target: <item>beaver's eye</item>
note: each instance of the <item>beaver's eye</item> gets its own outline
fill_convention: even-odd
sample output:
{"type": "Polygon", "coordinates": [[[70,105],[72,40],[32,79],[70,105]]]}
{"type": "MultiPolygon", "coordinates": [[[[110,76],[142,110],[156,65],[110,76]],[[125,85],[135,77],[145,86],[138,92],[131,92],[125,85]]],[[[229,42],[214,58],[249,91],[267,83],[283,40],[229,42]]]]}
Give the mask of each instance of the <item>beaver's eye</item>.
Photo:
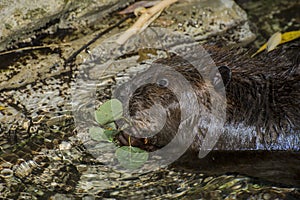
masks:
{"type": "Polygon", "coordinates": [[[161,87],[167,87],[168,83],[168,80],[166,79],[161,79],[157,81],[158,86],[161,87]]]}

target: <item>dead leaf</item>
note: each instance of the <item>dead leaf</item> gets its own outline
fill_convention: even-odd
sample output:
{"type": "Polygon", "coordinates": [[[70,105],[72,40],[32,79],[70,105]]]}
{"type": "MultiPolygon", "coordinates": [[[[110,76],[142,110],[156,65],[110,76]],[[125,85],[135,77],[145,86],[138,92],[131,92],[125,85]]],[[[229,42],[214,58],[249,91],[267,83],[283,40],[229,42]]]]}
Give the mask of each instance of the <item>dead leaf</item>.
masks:
{"type": "Polygon", "coordinates": [[[0,105],[0,111],[7,109],[5,107],[0,105]]]}
{"type": "Polygon", "coordinates": [[[269,39],[267,43],[266,48],[267,52],[269,52],[273,50],[281,43],[282,35],[280,32],[277,32],[273,34],[269,39]]]}
{"type": "Polygon", "coordinates": [[[300,30],[296,31],[294,31],[286,32],[282,34],[278,32],[272,35],[270,39],[269,39],[267,43],[266,43],[257,50],[258,51],[251,56],[252,57],[253,57],[261,52],[266,49],[267,49],[268,52],[273,50],[277,46],[284,43],[289,42],[296,39],[300,37],[300,30]],[[279,39],[279,37],[280,38],[280,42],[279,39]],[[279,41],[279,44],[278,42],[279,41]]]}
{"type": "Polygon", "coordinates": [[[284,43],[294,40],[300,37],[300,30],[296,31],[292,31],[288,32],[282,34],[281,44],[284,43]]]}

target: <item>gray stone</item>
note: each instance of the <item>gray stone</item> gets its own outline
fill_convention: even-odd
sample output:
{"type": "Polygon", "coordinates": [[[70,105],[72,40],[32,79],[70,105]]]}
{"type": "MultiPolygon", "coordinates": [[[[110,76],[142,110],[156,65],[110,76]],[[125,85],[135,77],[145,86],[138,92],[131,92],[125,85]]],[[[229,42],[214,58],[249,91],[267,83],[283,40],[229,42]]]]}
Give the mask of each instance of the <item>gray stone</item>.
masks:
{"type": "Polygon", "coordinates": [[[65,0],[37,0],[33,1],[29,0],[4,0],[0,2],[0,22],[1,20],[0,29],[0,51],[4,50],[16,41],[21,42],[30,42],[34,37],[35,31],[42,29],[47,29],[49,26],[57,24],[54,28],[48,30],[48,32],[54,31],[58,28],[64,29],[67,28],[73,28],[80,29],[97,21],[99,22],[102,18],[113,10],[118,9],[121,5],[125,5],[131,1],[120,0],[122,1],[114,0],[101,0],[97,1],[89,0],[77,0],[73,1],[65,0]]]}

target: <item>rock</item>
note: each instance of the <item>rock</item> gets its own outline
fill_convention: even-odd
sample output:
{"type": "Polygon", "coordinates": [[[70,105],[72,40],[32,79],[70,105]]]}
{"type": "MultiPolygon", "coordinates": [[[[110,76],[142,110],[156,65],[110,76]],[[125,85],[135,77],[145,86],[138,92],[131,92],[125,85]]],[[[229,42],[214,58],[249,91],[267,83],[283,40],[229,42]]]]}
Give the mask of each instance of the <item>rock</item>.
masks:
{"type": "Polygon", "coordinates": [[[4,0],[0,2],[0,12],[2,13],[0,17],[1,24],[0,25],[0,51],[2,51],[16,42],[30,43],[35,37],[35,33],[44,29],[46,33],[56,32],[57,29],[65,29],[72,28],[81,29],[88,25],[100,20],[113,10],[115,10],[125,5],[131,1],[120,0],[122,1],[114,0],[98,0],[100,1],[87,0],[83,1],[79,0],[72,1],[58,0],[38,0],[34,3],[29,0],[22,0],[18,1],[10,0],[4,0]],[[53,25],[52,29],[47,29],[53,25]]]}
{"type": "Polygon", "coordinates": [[[187,33],[193,36],[197,40],[206,40],[211,37],[217,35],[228,35],[227,43],[229,42],[230,44],[237,43],[241,44],[242,43],[246,44],[254,40],[255,36],[251,31],[249,25],[246,12],[242,9],[232,0],[219,0],[213,1],[205,0],[201,1],[197,0],[190,0],[179,4],[176,4],[169,8],[155,23],[156,24],[164,27],[169,28],[187,33]],[[169,24],[165,24],[165,22],[170,22],[169,24]]]}

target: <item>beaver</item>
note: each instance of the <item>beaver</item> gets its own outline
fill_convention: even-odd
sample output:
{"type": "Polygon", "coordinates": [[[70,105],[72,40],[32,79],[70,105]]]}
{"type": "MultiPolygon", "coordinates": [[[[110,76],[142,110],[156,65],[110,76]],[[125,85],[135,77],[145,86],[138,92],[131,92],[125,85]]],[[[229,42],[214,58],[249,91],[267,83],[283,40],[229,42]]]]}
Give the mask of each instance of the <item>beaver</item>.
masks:
{"type": "MultiPolygon", "coordinates": [[[[248,52],[240,50],[230,50],[208,45],[204,46],[218,68],[217,72],[210,72],[205,76],[188,61],[177,55],[172,55],[166,58],[156,60],[148,70],[137,76],[135,83],[144,78],[156,70],[155,66],[172,68],[188,81],[196,95],[196,99],[200,107],[200,112],[192,117],[197,125],[195,134],[191,145],[187,152],[198,153],[207,134],[207,124],[216,126],[215,131],[220,132],[213,146],[204,150],[212,151],[206,158],[202,159],[202,164],[215,160],[218,156],[223,158],[221,164],[225,162],[221,152],[226,152],[229,158],[237,157],[227,152],[242,151],[264,152],[262,157],[247,153],[242,160],[246,160],[253,156],[268,159],[265,152],[288,150],[293,153],[300,151],[300,65],[299,46],[299,40],[283,45],[268,53],[264,53],[257,57],[251,58],[248,52]],[[224,98],[226,105],[224,124],[218,119],[218,114],[210,112],[215,98],[224,98]],[[211,88],[215,91],[214,95],[210,92],[211,88]],[[222,85],[215,79],[223,81],[222,85]],[[218,123],[212,123],[215,119],[218,123]],[[223,88],[225,94],[221,93],[223,88]]],[[[128,145],[128,135],[132,135],[130,145],[135,146],[151,151],[162,148],[174,138],[182,122],[181,116],[183,107],[192,107],[193,105],[186,103],[180,104],[178,97],[168,85],[172,78],[158,75],[147,77],[153,79],[151,83],[143,85],[136,89],[130,97],[128,108],[132,127],[124,131],[117,139],[124,145],[128,145]],[[164,109],[166,120],[164,121],[149,109],[154,105],[158,105],[164,109]],[[155,134],[143,136],[142,131],[155,132],[155,134]]],[[[299,170],[292,175],[281,175],[288,177],[288,181],[282,182],[300,185],[300,174],[299,170]],[[295,180],[296,173],[298,181],[290,181],[295,180]]],[[[178,144],[186,142],[184,134],[179,140],[178,144]]],[[[250,163],[242,173],[249,174],[250,163]]],[[[292,162],[300,162],[294,159],[298,156],[292,155],[292,162]]],[[[252,169],[250,175],[255,175],[256,171],[252,169]]],[[[188,158],[191,162],[195,165],[194,159],[188,158]]],[[[123,88],[116,92],[124,91],[125,84],[123,88]]],[[[179,84],[172,87],[182,87],[179,84]]],[[[179,91],[186,91],[184,87],[179,91]]],[[[275,157],[269,156],[271,160],[275,157]]],[[[227,168],[223,166],[223,171],[227,168]]],[[[211,162],[207,167],[211,166],[211,162]]]]}
{"type": "MultiPolygon", "coordinates": [[[[299,43],[295,42],[291,44],[283,46],[269,53],[253,59],[243,55],[230,54],[224,50],[211,46],[205,47],[217,66],[222,77],[225,87],[227,108],[226,109],[226,122],[215,148],[226,150],[250,149],[275,150],[300,150],[300,86],[299,47],[299,43]]],[[[177,97],[168,87],[162,85],[168,82],[167,78],[161,77],[152,77],[156,83],[147,84],[140,87],[134,92],[129,101],[129,111],[131,116],[136,116],[141,115],[149,117],[151,114],[143,114],[148,112],[151,105],[162,105],[167,111],[168,118],[162,130],[153,137],[148,138],[149,143],[159,148],[167,144],[177,131],[180,123],[180,115],[181,109],[177,97]]],[[[207,96],[211,95],[205,89],[210,82],[205,81],[203,77],[190,63],[179,56],[174,55],[167,58],[159,59],[153,63],[173,68],[187,79],[195,90],[197,94],[198,103],[203,104],[208,104],[210,100],[207,96]]],[[[138,118],[144,123],[132,123],[138,125],[142,124],[143,128],[150,129],[157,124],[162,123],[158,119],[151,124],[147,124],[147,118],[138,118]]],[[[201,140],[198,133],[192,146],[196,152],[199,147],[201,140]]],[[[149,74],[149,70],[144,74],[149,74]]],[[[206,132],[200,130],[201,133],[206,132]]]]}

